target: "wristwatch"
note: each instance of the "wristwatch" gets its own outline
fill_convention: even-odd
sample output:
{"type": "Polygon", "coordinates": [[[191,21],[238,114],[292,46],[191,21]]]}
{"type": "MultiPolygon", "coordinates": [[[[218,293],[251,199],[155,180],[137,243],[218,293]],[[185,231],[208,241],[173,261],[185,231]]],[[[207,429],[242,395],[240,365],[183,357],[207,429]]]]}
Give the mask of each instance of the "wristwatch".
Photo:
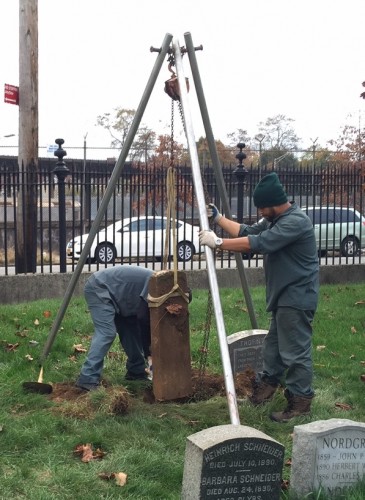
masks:
{"type": "Polygon", "coordinates": [[[218,236],[215,240],[215,243],[216,247],[220,247],[223,243],[223,239],[219,237],[218,236]]]}

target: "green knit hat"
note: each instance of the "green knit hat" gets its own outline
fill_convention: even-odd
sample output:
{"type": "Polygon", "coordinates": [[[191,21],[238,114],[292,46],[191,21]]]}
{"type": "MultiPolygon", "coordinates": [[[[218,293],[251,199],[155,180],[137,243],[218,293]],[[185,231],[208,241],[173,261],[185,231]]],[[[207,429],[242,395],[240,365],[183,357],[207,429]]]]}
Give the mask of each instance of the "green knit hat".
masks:
{"type": "Polygon", "coordinates": [[[277,206],[281,205],[287,202],[288,200],[287,196],[281,183],[276,173],[272,172],[262,178],[256,187],[253,194],[253,198],[255,206],[259,208],[263,208],[277,206]]]}

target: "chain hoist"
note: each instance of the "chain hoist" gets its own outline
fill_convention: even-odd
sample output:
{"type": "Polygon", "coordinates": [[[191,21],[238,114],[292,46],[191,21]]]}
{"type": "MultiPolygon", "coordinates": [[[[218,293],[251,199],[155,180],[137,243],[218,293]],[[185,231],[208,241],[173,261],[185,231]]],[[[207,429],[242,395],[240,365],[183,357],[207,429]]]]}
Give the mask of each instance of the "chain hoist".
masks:
{"type": "MultiPolygon", "coordinates": [[[[175,157],[174,142],[174,106],[176,100],[177,102],[182,124],[185,134],[186,132],[184,115],[180,95],[180,88],[177,76],[172,68],[175,66],[175,61],[173,53],[170,53],[168,59],[168,69],[172,74],[170,78],[166,80],[164,89],[171,99],[171,119],[170,152],[170,168],[173,169],[175,157]]],[[[205,374],[209,348],[209,341],[211,328],[211,324],[213,312],[213,302],[211,292],[209,288],[208,294],[207,307],[204,328],[203,342],[199,350],[199,364],[196,397],[204,397],[203,379],[205,374]]],[[[209,201],[209,194],[205,183],[203,183],[204,187],[204,192],[207,204],[209,201]]],[[[189,91],[189,80],[186,78],[187,91],[189,91]]]]}

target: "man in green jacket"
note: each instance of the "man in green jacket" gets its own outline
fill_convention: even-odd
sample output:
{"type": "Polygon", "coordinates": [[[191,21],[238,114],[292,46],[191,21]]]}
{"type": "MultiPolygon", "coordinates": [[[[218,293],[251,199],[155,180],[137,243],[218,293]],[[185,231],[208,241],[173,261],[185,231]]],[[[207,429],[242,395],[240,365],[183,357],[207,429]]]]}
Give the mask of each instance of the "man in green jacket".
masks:
{"type": "Polygon", "coordinates": [[[257,223],[251,226],[230,220],[221,215],[214,205],[208,206],[208,214],[231,238],[219,238],[213,231],[205,230],[200,232],[200,243],[209,247],[238,252],[263,254],[266,282],[266,296],[267,308],[272,314],[269,330],[264,342],[263,351],[263,371],[257,375],[253,393],[250,399],[255,406],[271,400],[285,377],[285,394],[287,405],[283,411],[274,413],[269,417],[278,422],[285,422],[296,416],[309,414],[311,403],[314,393],[312,386],[313,371],[311,351],[312,347],[312,322],[317,307],[319,288],[319,264],[314,231],[310,218],[294,203],[290,203],[276,173],[272,172],[262,178],[254,190],[253,199],[263,218],[257,223]]]}

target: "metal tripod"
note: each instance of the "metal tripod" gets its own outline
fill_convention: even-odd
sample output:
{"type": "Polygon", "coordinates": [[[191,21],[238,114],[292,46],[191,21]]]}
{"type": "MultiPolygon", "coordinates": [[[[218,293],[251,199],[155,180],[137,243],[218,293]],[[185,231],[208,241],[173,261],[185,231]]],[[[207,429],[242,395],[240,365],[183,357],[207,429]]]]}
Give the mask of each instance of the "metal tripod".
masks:
{"type": "MultiPolygon", "coordinates": [[[[159,53],[146,86],[145,90],[117,162],[113,171],[94,221],[76,267],[70,280],[60,307],[45,344],[40,360],[41,367],[50,351],[90,250],[108,206],[118,180],[124,167],[125,162],[132,144],[166,55],[169,51],[173,36],[167,33],[160,49],[150,49],[159,53]]],[[[213,251],[207,246],[205,250],[210,288],[212,296],[223,368],[225,384],[231,423],[235,425],[240,424],[234,383],[218,286],[213,251]]],[[[180,97],[185,121],[186,134],[191,160],[194,186],[197,195],[200,225],[201,229],[209,229],[204,193],[193,127],[189,107],[182,62],[182,53],[178,40],[174,39],[172,43],[181,95],[180,97]]],[[[223,208],[227,218],[231,216],[222,173],[208,114],[193,45],[190,33],[185,33],[186,50],[188,54],[208,143],[220,196],[223,204],[223,208]]],[[[253,329],[257,327],[256,320],[246,279],[241,255],[236,253],[236,261],[253,329]]]]}

